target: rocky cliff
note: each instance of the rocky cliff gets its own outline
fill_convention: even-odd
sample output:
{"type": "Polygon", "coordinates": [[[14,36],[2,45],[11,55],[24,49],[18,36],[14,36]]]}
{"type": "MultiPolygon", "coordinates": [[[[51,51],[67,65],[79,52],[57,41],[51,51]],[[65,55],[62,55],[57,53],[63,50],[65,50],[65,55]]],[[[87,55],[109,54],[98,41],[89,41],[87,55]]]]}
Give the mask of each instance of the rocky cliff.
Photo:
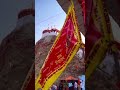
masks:
{"type": "MultiPolygon", "coordinates": [[[[56,36],[47,36],[43,38],[38,41],[35,46],[35,78],[37,78],[39,74],[40,70],[47,55],[53,43],[56,38],[56,36]]],[[[85,70],[84,72],[85,67],[83,58],[82,60],[79,59],[81,58],[77,56],[79,55],[75,55],[75,57],[73,59],[62,74],[60,76],[56,82],[56,84],[58,84],[60,79],[62,79],[68,76],[72,76],[76,78],[82,74],[84,74],[85,70]]]]}
{"type": "Polygon", "coordinates": [[[27,74],[31,66],[34,61],[34,23],[28,23],[24,25],[21,28],[13,30],[10,34],[6,36],[7,37],[3,39],[0,46],[0,90],[20,90],[27,74]]]}

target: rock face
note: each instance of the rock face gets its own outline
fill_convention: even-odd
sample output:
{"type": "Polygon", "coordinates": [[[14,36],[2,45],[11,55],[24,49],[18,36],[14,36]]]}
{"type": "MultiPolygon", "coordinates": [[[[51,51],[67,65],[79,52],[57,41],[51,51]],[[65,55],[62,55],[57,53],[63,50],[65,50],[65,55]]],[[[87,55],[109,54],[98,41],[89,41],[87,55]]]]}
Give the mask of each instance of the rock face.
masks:
{"type": "MultiPolygon", "coordinates": [[[[114,54],[107,53],[103,61],[102,62],[97,68],[86,83],[86,89],[89,90],[93,90],[91,89],[96,90],[120,90],[120,88],[116,85],[119,81],[118,77],[119,77],[117,74],[115,64],[116,66],[115,61],[113,55],[114,54]]],[[[118,66],[117,68],[120,70],[120,69],[118,66]]]]}
{"type": "Polygon", "coordinates": [[[28,23],[24,25],[21,28],[13,30],[13,32],[12,32],[1,42],[0,49],[0,90],[20,90],[27,74],[31,66],[34,61],[34,34],[33,36],[34,32],[34,23],[28,23]]]}
{"type": "Polygon", "coordinates": [[[102,72],[101,70],[97,69],[96,70],[92,75],[89,80],[89,81],[86,82],[86,89],[89,90],[119,90],[115,85],[113,79],[111,78],[114,78],[107,75],[107,74],[102,72]]]}
{"type": "MultiPolygon", "coordinates": [[[[39,74],[40,70],[47,55],[56,37],[57,36],[47,36],[41,39],[36,43],[35,50],[35,78],[37,78],[39,74]]],[[[76,78],[82,74],[84,74],[85,71],[83,70],[85,69],[84,60],[82,59],[83,60],[78,60],[80,59],[77,54],[70,63],[65,70],[61,75],[56,82],[56,84],[58,84],[60,79],[62,79],[68,76],[72,76],[76,78]]]]}

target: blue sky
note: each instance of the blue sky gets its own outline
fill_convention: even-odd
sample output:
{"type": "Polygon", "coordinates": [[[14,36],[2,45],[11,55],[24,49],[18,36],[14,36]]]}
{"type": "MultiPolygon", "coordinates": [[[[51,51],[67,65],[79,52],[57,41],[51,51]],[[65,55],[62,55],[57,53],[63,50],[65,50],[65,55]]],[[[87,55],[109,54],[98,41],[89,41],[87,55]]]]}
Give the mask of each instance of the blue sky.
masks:
{"type": "MultiPolygon", "coordinates": [[[[42,31],[48,28],[48,26],[50,30],[50,28],[55,26],[55,28],[58,28],[56,29],[61,30],[62,27],[64,23],[66,16],[66,14],[56,0],[35,0],[35,44],[42,36],[42,31]]],[[[85,43],[85,39],[83,35],[82,36],[83,43],[85,43]]]]}
{"type": "Polygon", "coordinates": [[[61,7],[56,0],[35,0],[35,42],[36,42],[41,38],[42,34],[42,32],[43,30],[48,28],[49,26],[49,30],[51,27],[55,27],[60,30],[61,29],[63,25],[65,20],[66,14],[62,9],[61,7]]]}

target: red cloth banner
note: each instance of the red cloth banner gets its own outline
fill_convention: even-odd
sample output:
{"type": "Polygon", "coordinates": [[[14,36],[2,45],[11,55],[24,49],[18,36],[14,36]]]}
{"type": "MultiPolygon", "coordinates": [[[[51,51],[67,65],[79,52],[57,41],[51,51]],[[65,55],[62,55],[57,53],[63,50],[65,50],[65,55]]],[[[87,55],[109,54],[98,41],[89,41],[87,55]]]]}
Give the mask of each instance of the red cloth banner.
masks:
{"type": "Polygon", "coordinates": [[[80,46],[80,35],[78,31],[78,26],[77,26],[75,14],[73,6],[71,6],[68,12],[68,14],[63,27],[57,38],[54,43],[44,63],[40,73],[40,77],[37,80],[36,84],[36,88],[40,87],[41,88],[43,89],[41,90],[46,90],[50,87],[63,71],[66,67],[68,63],[72,60],[73,56],[75,55],[78,50],[80,46]]]}

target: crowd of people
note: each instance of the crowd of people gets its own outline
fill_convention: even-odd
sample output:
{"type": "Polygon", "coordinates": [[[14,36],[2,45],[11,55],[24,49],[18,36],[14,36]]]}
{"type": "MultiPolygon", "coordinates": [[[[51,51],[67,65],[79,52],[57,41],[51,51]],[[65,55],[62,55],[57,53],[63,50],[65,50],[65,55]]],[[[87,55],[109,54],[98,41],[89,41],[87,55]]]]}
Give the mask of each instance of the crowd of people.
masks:
{"type": "Polygon", "coordinates": [[[84,90],[84,87],[83,82],[84,84],[83,80],[79,80],[77,81],[73,81],[69,82],[71,81],[67,82],[69,81],[62,82],[62,80],[59,84],[59,86],[58,86],[54,84],[52,86],[49,90],[84,90]]]}

